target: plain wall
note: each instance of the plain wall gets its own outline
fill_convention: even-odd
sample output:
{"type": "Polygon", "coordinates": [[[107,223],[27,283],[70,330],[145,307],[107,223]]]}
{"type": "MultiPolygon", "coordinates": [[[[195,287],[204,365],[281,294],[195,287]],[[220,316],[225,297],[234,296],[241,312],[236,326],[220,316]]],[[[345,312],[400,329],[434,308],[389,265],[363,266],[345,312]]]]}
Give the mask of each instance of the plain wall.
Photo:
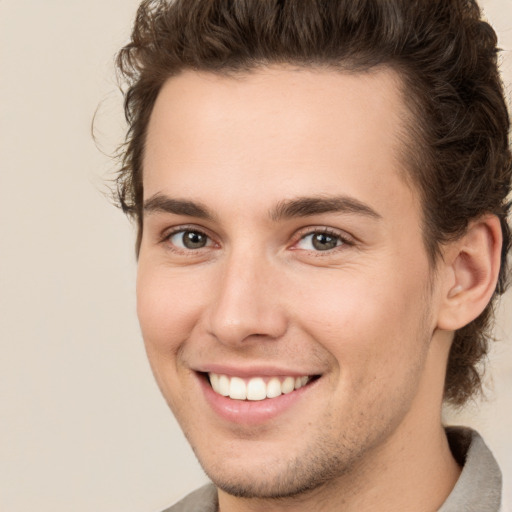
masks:
{"type": "MultiPolygon", "coordinates": [[[[112,62],[115,52],[127,41],[137,0],[0,0],[0,338],[2,345],[0,364],[0,511],[5,512],[104,512],[150,512],[159,510],[206,480],[154,383],[146,360],[135,312],[135,265],[132,228],[120,212],[110,205],[105,182],[112,177],[115,164],[97,148],[91,137],[91,121],[97,108],[96,128],[100,147],[109,154],[120,141],[124,125],[112,62]]],[[[494,384],[490,384],[489,401],[457,416],[448,411],[448,420],[477,426],[495,452],[509,480],[512,473],[512,321],[512,300],[509,292],[500,311],[498,333],[501,338],[490,359],[494,384]]],[[[482,3],[499,32],[505,81],[510,92],[512,81],[512,0],[488,0],[482,3]]]]}

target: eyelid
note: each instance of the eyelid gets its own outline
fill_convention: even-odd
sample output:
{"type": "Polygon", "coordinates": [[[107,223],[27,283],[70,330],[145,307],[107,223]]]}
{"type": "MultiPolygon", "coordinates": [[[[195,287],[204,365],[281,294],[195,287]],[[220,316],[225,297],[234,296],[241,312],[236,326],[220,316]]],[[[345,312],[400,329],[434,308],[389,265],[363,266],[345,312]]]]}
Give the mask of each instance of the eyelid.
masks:
{"type": "Polygon", "coordinates": [[[342,243],[338,246],[332,249],[324,251],[311,251],[319,254],[324,253],[328,254],[345,246],[354,246],[356,242],[355,238],[348,234],[347,232],[326,226],[309,226],[298,231],[294,236],[292,245],[290,248],[293,250],[302,250],[307,251],[307,249],[299,249],[295,246],[308,236],[316,234],[324,234],[338,238],[342,243]]]}
{"type": "MultiPolygon", "coordinates": [[[[167,244],[173,251],[185,253],[192,253],[211,248],[219,245],[209,230],[197,225],[191,224],[172,226],[163,230],[159,238],[159,242],[163,244],[167,244]],[[184,250],[176,246],[170,242],[170,238],[178,233],[188,231],[200,233],[201,235],[206,236],[211,243],[204,247],[196,249],[190,249],[184,250]]],[[[328,254],[340,249],[345,246],[353,246],[357,243],[356,239],[345,231],[330,227],[321,225],[317,226],[309,226],[302,228],[293,235],[291,244],[288,249],[296,250],[309,251],[306,249],[300,249],[296,247],[299,242],[308,236],[321,233],[338,238],[342,243],[338,246],[332,249],[324,251],[310,251],[320,255],[324,252],[328,254]]]]}
{"type": "Polygon", "coordinates": [[[205,229],[196,225],[179,225],[166,229],[161,233],[160,238],[160,243],[165,244],[171,247],[174,251],[186,253],[191,253],[200,251],[205,249],[209,249],[213,246],[218,245],[213,236],[205,229]],[[201,248],[193,249],[187,249],[185,250],[181,248],[176,246],[170,242],[171,237],[181,232],[187,232],[185,231],[196,232],[208,238],[208,240],[211,244],[201,248]]]}

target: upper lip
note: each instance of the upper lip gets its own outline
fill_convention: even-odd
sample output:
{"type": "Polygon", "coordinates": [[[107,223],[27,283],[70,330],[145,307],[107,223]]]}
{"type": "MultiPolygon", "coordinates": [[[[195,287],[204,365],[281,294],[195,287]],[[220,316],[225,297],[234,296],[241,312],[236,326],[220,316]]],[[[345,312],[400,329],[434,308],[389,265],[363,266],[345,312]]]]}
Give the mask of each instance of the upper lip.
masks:
{"type": "Polygon", "coordinates": [[[204,364],[194,368],[195,371],[202,373],[215,373],[215,374],[248,378],[257,377],[290,376],[295,377],[319,375],[321,372],[306,370],[299,370],[276,366],[260,365],[245,366],[221,364],[204,364]]]}

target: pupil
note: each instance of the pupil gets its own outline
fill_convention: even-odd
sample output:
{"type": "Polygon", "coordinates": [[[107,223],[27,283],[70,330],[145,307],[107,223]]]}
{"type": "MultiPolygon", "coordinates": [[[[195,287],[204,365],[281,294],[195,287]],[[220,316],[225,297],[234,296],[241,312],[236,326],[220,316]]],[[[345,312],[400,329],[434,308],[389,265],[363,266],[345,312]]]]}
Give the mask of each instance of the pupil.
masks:
{"type": "Polygon", "coordinates": [[[204,247],[206,244],[206,237],[200,233],[191,231],[189,231],[184,233],[183,238],[183,242],[186,247],[190,249],[195,249],[204,247]]]}
{"type": "Polygon", "coordinates": [[[315,249],[322,250],[328,250],[337,247],[337,240],[335,237],[325,234],[316,234],[313,238],[312,242],[315,249]]]}

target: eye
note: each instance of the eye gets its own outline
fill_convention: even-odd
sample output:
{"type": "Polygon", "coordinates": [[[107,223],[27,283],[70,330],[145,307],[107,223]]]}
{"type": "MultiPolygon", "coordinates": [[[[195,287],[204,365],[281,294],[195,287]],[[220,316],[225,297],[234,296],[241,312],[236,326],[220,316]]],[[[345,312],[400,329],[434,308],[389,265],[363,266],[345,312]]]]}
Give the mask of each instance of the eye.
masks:
{"type": "Polygon", "coordinates": [[[183,229],[170,234],[167,239],[172,245],[180,249],[195,250],[203,248],[212,245],[212,242],[208,236],[200,231],[188,229],[183,229]]]}
{"type": "Polygon", "coordinates": [[[327,231],[319,231],[310,233],[302,237],[296,245],[296,248],[304,250],[315,251],[328,251],[347,243],[345,239],[341,235],[327,231]]]}

